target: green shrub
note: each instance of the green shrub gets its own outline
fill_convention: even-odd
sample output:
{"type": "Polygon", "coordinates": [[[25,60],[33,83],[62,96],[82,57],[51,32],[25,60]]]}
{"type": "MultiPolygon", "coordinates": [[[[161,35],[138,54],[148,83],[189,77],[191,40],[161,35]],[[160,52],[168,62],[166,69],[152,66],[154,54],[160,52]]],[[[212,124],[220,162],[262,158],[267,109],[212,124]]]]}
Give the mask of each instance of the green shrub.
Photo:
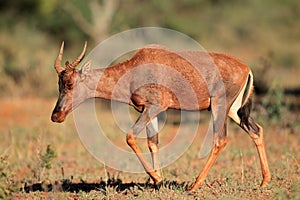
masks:
{"type": "Polygon", "coordinates": [[[11,177],[10,178],[8,167],[9,169],[9,164],[7,160],[8,157],[6,156],[1,156],[0,159],[0,199],[10,199],[10,198],[12,194],[12,184],[10,179],[11,177]]]}

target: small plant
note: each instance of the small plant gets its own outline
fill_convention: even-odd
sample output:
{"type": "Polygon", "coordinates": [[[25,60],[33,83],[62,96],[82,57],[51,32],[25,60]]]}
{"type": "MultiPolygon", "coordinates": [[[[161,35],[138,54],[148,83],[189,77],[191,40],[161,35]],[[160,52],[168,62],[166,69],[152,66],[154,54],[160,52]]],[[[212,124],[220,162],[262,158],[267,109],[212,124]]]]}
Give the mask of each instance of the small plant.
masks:
{"type": "Polygon", "coordinates": [[[47,148],[45,153],[40,155],[41,165],[42,168],[51,169],[52,165],[51,167],[51,161],[57,156],[56,153],[55,149],[52,148],[51,145],[47,145],[47,148]]]}
{"type": "Polygon", "coordinates": [[[56,150],[48,144],[45,152],[44,153],[40,152],[39,155],[39,168],[41,169],[40,172],[40,176],[38,178],[40,182],[43,177],[46,168],[48,170],[52,168],[52,167],[51,163],[53,159],[57,156],[56,150]]]}
{"type": "Polygon", "coordinates": [[[268,117],[271,121],[271,122],[275,122],[281,119],[282,117],[282,113],[285,106],[283,96],[284,98],[284,90],[281,88],[277,88],[279,89],[270,89],[263,100],[263,102],[262,103],[264,108],[266,109],[268,117]]]}
{"type": "Polygon", "coordinates": [[[5,156],[1,156],[0,159],[0,199],[10,199],[12,191],[10,185],[11,187],[11,183],[9,174],[8,169],[9,165],[7,159],[9,157],[5,156]]]}

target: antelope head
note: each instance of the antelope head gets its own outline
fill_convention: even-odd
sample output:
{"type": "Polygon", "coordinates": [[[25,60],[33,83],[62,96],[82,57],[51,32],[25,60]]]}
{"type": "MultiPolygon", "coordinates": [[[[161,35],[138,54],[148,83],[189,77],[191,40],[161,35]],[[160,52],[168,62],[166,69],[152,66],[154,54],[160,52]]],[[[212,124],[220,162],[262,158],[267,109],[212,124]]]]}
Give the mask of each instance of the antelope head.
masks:
{"type": "Polygon", "coordinates": [[[54,122],[59,122],[59,123],[64,121],[68,113],[69,113],[81,103],[86,99],[86,85],[85,80],[87,76],[89,71],[90,71],[91,61],[87,62],[82,68],[81,70],[76,70],[76,66],[81,62],[85,55],[87,44],[86,42],[81,53],[78,58],[71,63],[66,61],[64,66],[61,65],[64,46],[64,42],[63,41],[57,58],[54,65],[56,71],[58,75],[59,96],[54,109],[52,113],[51,120],[54,122]]]}

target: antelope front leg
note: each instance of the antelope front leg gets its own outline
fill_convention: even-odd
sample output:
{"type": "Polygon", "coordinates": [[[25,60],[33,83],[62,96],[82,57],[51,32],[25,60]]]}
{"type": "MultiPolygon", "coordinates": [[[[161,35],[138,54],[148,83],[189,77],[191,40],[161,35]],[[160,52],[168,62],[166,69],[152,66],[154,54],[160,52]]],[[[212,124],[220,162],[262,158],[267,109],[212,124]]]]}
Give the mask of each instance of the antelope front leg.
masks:
{"type": "Polygon", "coordinates": [[[158,142],[158,121],[156,116],[146,128],[147,133],[148,147],[151,153],[152,159],[153,168],[158,175],[161,176],[160,169],[160,165],[158,153],[159,153],[158,142]]]}
{"type": "Polygon", "coordinates": [[[127,143],[135,153],[137,156],[139,160],[143,166],[148,175],[152,178],[155,183],[156,184],[162,181],[162,177],[158,174],[155,171],[152,167],[150,167],[148,163],[145,158],[144,158],[140,149],[137,145],[136,142],[136,135],[134,135],[133,130],[132,128],[127,134],[126,141],[127,139],[127,143]]]}
{"type": "Polygon", "coordinates": [[[162,109],[158,107],[152,107],[148,108],[145,108],[143,112],[134,125],[132,129],[128,132],[126,137],[127,143],[132,149],[135,153],[143,166],[145,170],[153,180],[155,184],[159,184],[162,180],[162,178],[160,174],[159,174],[151,167],[149,165],[145,158],[144,158],[140,149],[136,143],[136,138],[139,133],[145,128],[158,113],[162,111],[162,109]]]}

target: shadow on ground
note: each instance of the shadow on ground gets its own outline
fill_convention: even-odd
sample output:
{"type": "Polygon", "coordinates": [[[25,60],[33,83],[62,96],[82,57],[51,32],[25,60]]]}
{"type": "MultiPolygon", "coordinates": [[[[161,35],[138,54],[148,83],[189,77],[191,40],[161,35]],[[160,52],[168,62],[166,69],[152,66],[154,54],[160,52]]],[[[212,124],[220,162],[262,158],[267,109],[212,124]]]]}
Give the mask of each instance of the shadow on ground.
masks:
{"type": "Polygon", "coordinates": [[[47,184],[45,183],[35,183],[30,185],[26,185],[22,188],[20,190],[28,193],[37,191],[46,192],[51,192],[49,191],[58,192],[72,192],[70,193],[77,192],[84,191],[82,192],[100,191],[106,193],[108,187],[113,188],[118,192],[122,192],[127,190],[136,189],[141,190],[150,189],[154,189],[156,190],[162,187],[165,188],[172,189],[176,188],[177,189],[187,190],[189,188],[189,184],[187,182],[179,183],[175,181],[166,181],[161,185],[159,187],[150,182],[140,183],[133,183],[135,182],[127,183],[123,183],[121,179],[112,179],[108,179],[107,182],[102,180],[98,183],[87,183],[83,181],[79,183],[73,183],[68,179],[66,179],[47,184]]]}

